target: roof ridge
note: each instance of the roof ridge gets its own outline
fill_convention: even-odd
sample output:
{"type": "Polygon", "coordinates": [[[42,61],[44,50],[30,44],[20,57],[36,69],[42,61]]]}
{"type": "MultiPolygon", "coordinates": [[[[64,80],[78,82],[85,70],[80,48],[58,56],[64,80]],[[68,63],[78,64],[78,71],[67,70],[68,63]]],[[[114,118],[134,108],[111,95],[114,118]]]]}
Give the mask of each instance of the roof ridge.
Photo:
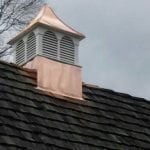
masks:
{"type": "MultiPolygon", "coordinates": [[[[117,91],[105,88],[101,88],[100,86],[88,83],[83,82],[82,85],[83,83],[83,87],[85,87],[99,90],[103,92],[108,92],[114,95],[120,96],[124,98],[130,98],[137,101],[144,101],[148,103],[150,103],[150,100],[146,99],[147,98],[137,97],[130,94],[121,92],[117,92],[117,91]]],[[[19,66],[11,62],[11,63],[1,60],[0,59],[0,64],[9,65],[7,66],[13,67],[22,71],[24,71],[30,74],[32,78],[36,78],[35,74],[36,72],[36,70],[34,69],[30,69],[24,68],[21,66],[19,66]]]]}
{"type": "Polygon", "coordinates": [[[98,89],[96,90],[101,90],[103,92],[108,92],[114,95],[120,96],[124,98],[130,98],[137,101],[144,101],[150,103],[150,100],[145,98],[141,97],[134,96],[131,94],[120,92],[113,90],[105,88],[101,88],[100,86],[92,84],[86,83],[83,82],[83,86],[89,88],[98,89]]]}
{"type": "Polygon", "coordinates": [[[21,66],[18,66],[18,65],[12,62],[8,62],[3,60],[0,60],[0,64],[2,64],[14,67],[19,69],[23,70],[25,69],[21,66]]]}
{"type": "Polygon", "coordinates": [[[0,60],[0,64],[6,65],[10,67],[12,67],[16,69],[18,69],[22,71],[26,71],[25,72],[30,74],[32,78],[35,78],[36,70],[34,69],[23,68],[23,66],[19,66],[16,64],[12,62],[7,62],[3,60],[0,60]]]}

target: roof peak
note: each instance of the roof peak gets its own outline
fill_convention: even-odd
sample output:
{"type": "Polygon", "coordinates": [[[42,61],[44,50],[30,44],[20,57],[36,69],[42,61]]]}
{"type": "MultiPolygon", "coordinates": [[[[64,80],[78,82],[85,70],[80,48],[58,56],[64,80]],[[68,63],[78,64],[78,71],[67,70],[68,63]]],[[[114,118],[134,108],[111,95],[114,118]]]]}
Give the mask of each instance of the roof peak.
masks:
{"type": "Polygon", "coordinates": [[[45,22],[47,19],[47,22],[49,18],[53,19],[51,18],[55,19],[58,18],[55,14],[51,7],[50,7],[46,4],[44,4],[44,5],[40,10],[38,14],[37,14],[35,18],[33,18],[29,24],[30,25],[31,25],[38,21],[39,22],[44,21],[41,19],[46,19],[45,22]],[[44,17],[46,18],[43,18],[44,17]]]}
{"type": "Polygon", "coordinates": [[[45,4],[44,5],[40,10],[38,14],[37,14],[35,18],[34,17],[25,28],[24,30],[20,32],[17,36],[7,43],[12,44],[21,37],[29,32],[35,27],[38,25],[43,25],[49,28],[57,30],[61,32],[66,32],[64,33],[80,38],[78,39],[82,39],[86,37],[81,33],[80,33],[72,28],[66,24],[56,15],[52,9],[52,8],[49,7],[49,5],[45,4]]]}
{"type": "Polygon", "coordinates": [[[29,26],[35,24],[37,22],[41,23],[50,27],[54,27],[54,28],[62,30],[69,33],[74,34],[83,38],[84,36],[84,35],[76,31],[66,24],[56,15],[51,7],[48,6],[50,5],[45,4],[41,9],[35,18],[30,22],[29,26]]]}

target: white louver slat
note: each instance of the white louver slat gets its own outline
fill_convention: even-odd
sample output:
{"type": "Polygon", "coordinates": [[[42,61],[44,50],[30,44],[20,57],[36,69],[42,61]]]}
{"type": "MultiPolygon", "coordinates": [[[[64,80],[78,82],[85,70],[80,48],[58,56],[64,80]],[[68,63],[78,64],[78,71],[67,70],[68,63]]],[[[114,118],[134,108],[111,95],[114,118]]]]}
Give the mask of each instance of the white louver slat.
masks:
{"type": "Polygon", "coordinates": [[[21,64],[25,62],[25,45],[23,40],[21,40],[18,44],[16,48],[16,64],[20,65],[21,64]]]}
{"type": "Polygon", "coordinates": [[[31,59],[32,58],[36,55],[36,37],[34,33],[33,32],[28,36],[27,43],[27,60],[31,59]]]}
{"type": "Polygon", "coordinates": [[[65,36],[61,39],[60,46],[60,60],[67,63],[74,64],[75,58],[75,54],[74,50],[75,52],[74,44],[71,38],[67,36],[65,36]]]}
{"type": "Polygon", "coordinates": [[[43,37],[43,49],[42,53],[43,51],[43,56],[50,58],[57,59],[57,45],[58,41],[57,38],[53,32],[49,31],[45,32],[45,33],[43,37]]]}

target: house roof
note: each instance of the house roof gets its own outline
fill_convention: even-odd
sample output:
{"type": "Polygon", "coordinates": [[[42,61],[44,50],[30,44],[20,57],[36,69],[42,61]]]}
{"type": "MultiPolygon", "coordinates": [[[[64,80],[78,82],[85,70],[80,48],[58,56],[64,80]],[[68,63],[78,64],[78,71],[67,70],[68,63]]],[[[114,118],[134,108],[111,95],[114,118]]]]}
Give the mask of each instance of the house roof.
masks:
{"type": "Polygon", "coordinates": [[[54,12],[48,5],[44,5],[39,12],[36,17],[32,20],[31,21],[27,27],[26,26],[24,30],[23,30],[16,36],[7,43],[12,44],[19,39],[24,35],[31,31],[32,30],[36,27],[39,26],[43,26],[51,29],[60,31],[77,37],[81,39],[85,38],[85,36],[81,33],[78,32],[64,23],[61,19],[57,17],[57,16],[54,12]]]}
{"type": "Polygon", "coordinates": [[[150,102],[144,99],[133,97],[129,95],[115,92],[110,90],[104,89],[94,86],[83,84],[83,94],[84,100],[73,100],[63,97],[59,98],[44,92],[36,89],[36,72],[18,67],[16,65],[0,62],[0,149],[18,150],[61,150],[98,150],[102,149],[115,150],[120,150],[138,149],[142,150],[150,148],[150,102]]]}

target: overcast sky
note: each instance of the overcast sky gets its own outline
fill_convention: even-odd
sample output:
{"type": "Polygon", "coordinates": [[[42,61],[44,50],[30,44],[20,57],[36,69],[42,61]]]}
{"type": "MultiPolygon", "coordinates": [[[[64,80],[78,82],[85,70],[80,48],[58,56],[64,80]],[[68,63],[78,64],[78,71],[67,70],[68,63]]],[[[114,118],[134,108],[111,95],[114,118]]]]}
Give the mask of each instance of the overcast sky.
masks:
{"type": "Polygon", "coordinates": [[[98,85],[103,88],[106,88],[121,92],[128,93],[132,95],[140,97],[144,97],[150,99],[150,0],[48,0],[49,5],[52,7],[55,12],[62,20],[75,29],[85,34],[86,38],[81,42],[80,47],[80,63],[83,68],[83,81],[89,83],[98,85]]]}

